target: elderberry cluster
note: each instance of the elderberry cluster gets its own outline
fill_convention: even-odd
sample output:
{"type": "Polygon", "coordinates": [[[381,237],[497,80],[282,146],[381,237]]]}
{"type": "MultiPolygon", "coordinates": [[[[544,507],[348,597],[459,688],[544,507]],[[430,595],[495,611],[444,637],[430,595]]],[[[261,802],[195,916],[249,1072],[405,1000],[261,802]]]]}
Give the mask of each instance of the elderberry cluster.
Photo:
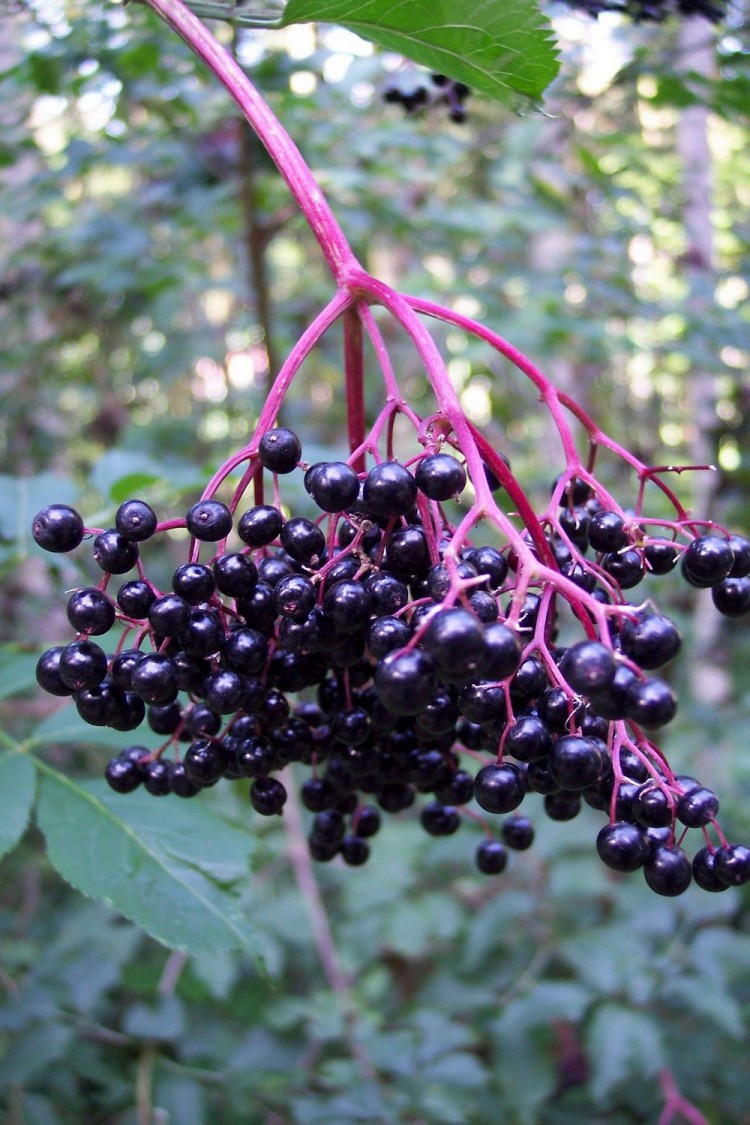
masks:
{"type": "Polygon", "coordinates": [[[136,498],[119,505],[112,529],[87,529],[79,513],[65,505],[48,505],[33,519],[33,539],[48,552],[70,552],[89,536],[101,581],[71,593],[66,612],[76,638],[46,651],[37,663],[37,682],[54,696],[70,696],[85,722],[126,732],[145,724],[164,741],[156,751],[136,743],[108,762],[105,777],[115,791],[191,797],[221,780],[248,780],[250,804],[263,817],[281,814],[289,793],[278,773],[291,762],[310,771],[299,792],[312,817],[308,844],[313,858],[363,865],[383,817],[419,803],[421,825],[430,836],[449,836],[469,820],[485,821],[485,837],[475,851],[478,870],[495,875],[507,866],[509,850],[526,850],[535,838],[532,820],[518,810],[528,796],[539,795],[545,815],[558,822],[573,819],[585,803],[609,816],[595,843],[603,862],[617,871],[643,870],[647,884],[660,895],[679,895],[692,881],[713,892],[750,880],[750,848],[726,842],[716,822],[718,798],[693,778],[676,776],[647,733],[671,721],[678,703],[669,682],[655,675],[680,650],[680,632],[668,617],[626,602],[623,591],[676,568],[692,586],[709,588],[718,611],[735,618],[750,612],[750,542],[743,537],[673,525],[674,535],[651,534],[651,524],[606,507],[592,484],[574,476],[554,481],[550,506],[539,520],[556,570],[530,577],[512,546],[472,543],[457,533],[448,513],[469,482],[460,449],[442,433],[406,464],[391,458],[359,471],[343,460],[304,464],[299,437],[284,427],[264,432],[230,506],[210,495],[193,504],[182,519],[160,523],[150,505],[136,498]],[[140,552],[144,543],[180,525],[191,534],[189,554],[162,591],[148,578],[140,552]],[[578,612],[577,620],[592,625],[584,638],[566,646],[556,643],[566,608],[579,596],[606,614],[606,635],[594,629],[595,613],[578,612]],[[302,472],[314,515],[287,515],[279,501],[281,477],[302,472]],[[705,842],[691,861],[680,842],[684,830],[701,829],[705,842]],[[109,653],[96,642],[119,623],[123,640],[109,653]],[[262,502],[268,475],[273,478],[275,505],[262,502]],[[255,503],[242,508],[251,485],[255,503]]]}
{"type": "Polygon", "coordinates": [[[471,91],[466,84],[451,79],[444,74],[434,73],[422,80],[408,87],[394,84],[388,85],[383,91],[383,100],[392,104],[400,104],[407,115],[414,115],[421,111],[434,106],[447,106],[449,120],[458,124],[465,122],[467,114],[464,104],[471,91]]]}
{"type": "Polygon", "coordinates": [[[568,5],[596,17],[605,12],[615,12],[625,14],[635,23],[653,22],[660,23],[672,16],[685,18],[698,16],[715,23],[725,18],[727,5],[726,0],[565,0],[568,5]]]}

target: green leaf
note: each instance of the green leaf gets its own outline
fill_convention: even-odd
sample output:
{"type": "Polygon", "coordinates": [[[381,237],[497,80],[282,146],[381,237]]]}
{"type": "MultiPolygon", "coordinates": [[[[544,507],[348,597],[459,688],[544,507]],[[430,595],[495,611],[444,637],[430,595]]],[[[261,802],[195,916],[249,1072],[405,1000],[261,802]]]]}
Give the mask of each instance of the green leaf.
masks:
{"type": "Polygon", "coordinates": [[[24,651],[13,645],[2,645],[0,649],[0,699],[7,699],[37,686],[36,677],[36,666],[41,650],[33,652],[24,651]]]}
{"type": "Polygon", "coordinates": [[[0,811],[0,857],[6,854],[17,844],[24,832],[28,823],[34,799],[36,778],[32,761],[25,755],[9,751],[0,755],[0,791],[2,807],[0,811]]]}
{"type": "Polygon", "coordinates": [[[431,69],[466,83],[473,89],[505,102],[519,94],[537,100],[555,76],[558,66],[551,33],[534,0],[479,0],[470,4],[463,0],[362,0],[289,0],[281,25],[314,21],[340,24],[387,49],[402,54],[431,69]]]}
{"type": "Polygon", "coordinates": [[[218,949],[255,949],[249,922],[241,913],[239,893],[250,874],[251,837],[220,820],[202,804],[169,799],[158,800],[141,791],[124,797],[114,794],[103,781],[80,784],[37,762],[43,774],[37,822],[47,841],[49,858],[60,874],[77,889],[109,904],[167,946],[198,954],[218,949]]]}
{"type": "Polygon", "coordinates": [[[646,1014],[611,1003],[606,1003],[597,1008],[586,1031],[585,1042],[586,1050],[591,1066],[590,1088],[593,1098],[600,1103],[605,1102],[620,1084],[629,1081],[641,1082],[646,1077],[656,1074],[665,1064],[662,1036],[656,1021],[646,1014]]]}
{"type": "Polygon", "coordinates": [[[681,976],[668,982],[662,990],[663,998],[699,1018],[709,1020],[730,1037],[740,1039],[745,1033],[741,1006],[727,990],[709,984],[705,978],[681,976]]]}
{"type": "Polygon", "coordinates": [[[65,1052],[73,1036],[73,1029],[54,1023],[35,1024],[13,1036],[6,1054],[0,1063],[0,1089],[7,1089],[10,1084],[21,1086],[43,1075],[65,1052]]]}

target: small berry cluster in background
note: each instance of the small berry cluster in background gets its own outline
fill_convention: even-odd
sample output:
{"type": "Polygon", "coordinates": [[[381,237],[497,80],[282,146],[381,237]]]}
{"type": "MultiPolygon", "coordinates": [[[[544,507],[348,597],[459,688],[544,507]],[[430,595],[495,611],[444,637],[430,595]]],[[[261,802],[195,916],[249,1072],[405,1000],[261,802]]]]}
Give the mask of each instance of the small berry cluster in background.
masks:
{"type": "MultiPolygon", "coordinates": [[[[595,842],[603,862],[617,871],[643,870],[648,885],[659,894],[678,895],[692,882],[714,892],[750,880],[750,848],[726,842],[716,822],[718,797],[693,778],[675,775],[648,733],[673,719],[677,700],[667,681],[652,674],[677,655],[681,634],[669,617],[626,601],[622,592],[675,569],[691,586],[710,588],[717,610],[734,618],[750,612],[750,541],[684,524],[630,517],[612,507],[590,477],[561,476],[553,484],[549,507],[539,516],[551,567],[534,579],[518,547],[491,545],[468,535],[466,510],[455,504],[470,480],[456,436],[437,417],[413,420],[424,446],[406,463],[376,454],[380,424],[348,460],[305,464],[299,437],[288,428],[270,428],[242,454],[247,468],[227,505],[214,495],[227,476],[223,469],[183,519],[161,521],[142,499],[123,502],[110,529],[87,529],[77,511],[62,504],[46,507],[33,519],[33,537],[46,551],[68,552],[90,535],[101,582],[72,592],[66,610],[76,638],[46,651],[38,661],[37,680],[52,695],[71,696],[86,723],[127,731],[145,725],[164,740],[155,751],[135,743],[108,763],[105,779],[120,794],[142,786],[155,796],[191,797],[222,779],[249,780],[250,803],[260,816],[281,814],[288,792],[277,774],[292,761],[308,771],[300,798],[313,815],[308,847],[315,860],[364,864],[383,817],[419,804],[421,826],[432,836],[450,836],[468,821],[485,825],[475,864],[486,875],[503,871],[510,851],[527,849],[535,838],[532,820],[518,810],[529,794],[539,794],[545,815],[560,822],[573,819],[585,803],[608,816],[595,842]],[[159,590],[149,578],[140,551],[147,542],[177,526],[191,533],[188,557],[174,572],[169,590],[159,590]],[[285,515],[280,483],[302,472],[312,514],[285,515]],[[585,630],[582,639],[565,647],[555,643],[567,603],[585,630]],[[97,641],[118,624],[125,627],[116,651],[108,654],[97,641]],[[680,844],[688,828],[705,836],[692,861],[680,844]],[[369,470],[355,468],[365,452],[376,460],[369,470]]],[[[503,493],[494,471],[483,462],[483,487],[503,493]]]]}
{"type": "Polygon", "coordinates": [[[686,18],[701,17],[713,23],[717,23],[725,18],[727,6],[726,0],[564,0],[569,6],[587,13],[595,18],[604,13],[619,13],[625,15],[636,23],[660,23],[671,17],[686,18]]]}
{"type": "Polygon", "coordinates": [[[383,100],[392,104],[400,104],[408,115],[413,115],[423,110],[438,106],[447,106],[449,120],[460,125],[466,120],[467,114],[464,104],[471,91],[466,84],[453,80],[442,74],[433,73],[422,80],[408,84],[390,84],[383,91],[383,100]]]}

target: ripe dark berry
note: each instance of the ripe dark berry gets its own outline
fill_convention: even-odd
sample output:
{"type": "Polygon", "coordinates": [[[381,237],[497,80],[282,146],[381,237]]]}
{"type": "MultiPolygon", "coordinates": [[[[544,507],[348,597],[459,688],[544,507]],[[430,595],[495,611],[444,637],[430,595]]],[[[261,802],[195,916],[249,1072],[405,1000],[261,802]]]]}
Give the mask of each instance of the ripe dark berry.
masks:
{"type": "Polygon", "coordinates": [[[463,716],[471,723],[484,724],[504,720],[507,713],[507,704],[505,694],[502,685],[490,682],[479,682],[466,685],[460,690],[458,697],[458,708],[463,716]]]}
{"type": "Polygon", "coordinates": [[[420,815],[421,826],[429,834],[435,836],[448,836],[453,834],[459,829],[461,822],[461,816],[454,807],[444,805],[436,800],[424,806],[420,815]]]}
{"type": "Polygon", "coordinates": [[[224,640],[224,629],[219,615],[215,610],[196,608],[190,612],[188,623],[179,635],[179,640],[186,655],[200,658],[212,656],[222,648],[224,640]]]}
{"type": "Polygon", "coordinates": [[[190,534],[196,539],[203,542],[216,542],[227,537],[232,529],[232,518],[231,513],[226,505],[216,500],[201,500],[190,508],[186,514],[186,527],[190,534]]]}
{"type": "Polygon", "coordinates": [[[166,594],[156,599],[149,610],[148,619],[154,631],[164,637],[178,637],[187,627],[190,621],[190,607],[186,601],[177,594],[166,594]]]}
{"type": "Polygon", "coordinates": [[[728,541],[733,553],[734,558],[734,562],[728,576],[730,578],[742,578],[750,575],[750,540],[743,536],[733,534],[729,536],[728,541]]]}
{"type": "Polygon", "coordinates": [[[390,574],[383,572],[376,572],[365,578],[365,586],[372,599],[372,611],[377,616],[390,616],[395,614],[409,602],[409,592],[406,585],[390,574]]]}
{"type": "Polygon", "coordinates": [[[534,840],[535,833],[532,823],[528,817],[518,814],[503,822],[501,829],[502,838],[507,847],[521,851],[530,848],[534,840]]]}
{"type": "Polygon", "coordinates": [[[750,577],[734,577],[730,576],[714,585],[711,590],[711,596],[715,607],[722,615],[732,618],[741,617],[750,612],[750,577]]]}
{"type": "Polygon", "coordinates": [[[355,834],[364,838],[369,838],[377,834],[381,826],[381,816],[377,808],[371,805],[362,805],[354,813],[352,817],[352,830],[355,834]]]}
{"type": "Polygon", "coordinates": [[[360,866],[366,863],[370,855],[370,848],[366,841],[358,835],[345,835],[342,840],[339,846],[339,853],[344,862],[349,866],[360,866]]]}
{"type": "Polygon", "coordinates": [[[616,665],[612,651],[598,641],[585,641],[574,645],[566,650],[560,663],[560,672],[574,690],[583,693],[605,690],[615,677],[616,665]]]}
{"type": "Polygon", "coordinates": [[[529,762],[546,757],[552,746],[551,730],[537,714],[520,715],[515,723],[507,730],[503,751],[520,761],[529,762]]]}
{"type": "MultiPolygon", "coordinates": [[[[144,777],[144,771],[134,760],[120,757],[116,757],[109,762],[105,770],[105,779],[107,783],[115,792],[123,794],[134,791],[141,783],[144,777]]],[[[142,748],[143,757],[147,755],[149,750],[142,748]]]]}
{"type": "Polygon", "coordinates": [[[201,788],[212,786],[222,777],[228,762],[228,756],[222,744],[204,739],[196,739],[187,749],[184,756],[184,767],[187,778],[195,786],[201,788]]]}
{"type": "Polygon", "coordinates": [[[337,808],[332,808],[319,813],[314,817],[312,827],[312,837],[324,843],[338,843],[343,837],[345,833],[345,822],[343,814],[337,808]]]}
{"type": "Polygon", "coordinates": [[[423,637],[424,648],[433,658],[443,679],[450,683],[463,683],[473,678],[479,667],[484,653],[484,628],[469,611],[459,608],[437,609],[430,620],[423,637]]]}
{"type": "Polygon", "coordinates": [[[292,558],[301,562],[313,564],[321,558],[325,549],[325,537],[322,529],[305,517],[293,517],[285,522],[282,528],[280,537],[283,547],[292,558]]]}
{"type": "Polygon", "coordinates": [[[590,518],[585,509],[580,507],[574,507],[570,509],[564,508],[561,512],[559,518],[561,528],[573,544],[583,551],[587,547],[590,518]]]}
{"type": "Polygon", "coordinates": [[[151,705],[148,710],[148,724],[151,730],[158,734],[166,736],[174,733],[182,720],[182,708],[178,700],[167,703],[151,705]]]}
{"type": "Polygon", "coordinates": [[[268,431],[262,437],[259,444],[258,452],[262,464],[267,470],[279,474],[287,474],[292,472],[296,467],[300,459],[302,451],[300,440],[294,432],[287,428],[279,427],[268,431]]]}
{"type": "Polygon", "coordinates": [[[717,849],[715,856],[715,871],[719,879],[728,886],[739,886],[750,882],[750,848],[740,844],[730,844],[717,849]]]}
{"type": "MultiPolygon", "coordinates": [[[[372,611],[373,601],[371,593],[358,581],[342,580],[331,586],[326,592],[323,602],[323,608],[330,616],[338,633],[346,633],[358,631],[368,625],[372,611]]],[[[408,637],[410,631],[405,623],[399,623],[399,627],[392,632],[408,637]]],[[[402,639],[401,646],[406,642],[402,639]]]]}
{"type": "MultiPolygon", "coordinates": [[[[268,555],[259,561],[258,572],[259,585],[267,585],[273,589],[281,579],[294,572],[294,568],[291,558],[285,557],[278,555],[268,555]]],[[[244,604],[250,599],[243,598],[239,600],[244,604]]]]}
{"type": "Polygon", "coordinates": [[[623,518],[613,511],[604,510],[597,513],[591,518],[588,529],[588,542],[596,551],[605,552],[617,551],[627,546],[629,542],[629,538],[625,530],[623,518]]]}
{"type": "Polygon", "coordinates": [[[173,763],[170,780],[170,788],[172,793],[181,798],[188,799],[198,794],[199,790],[189,779],[185,770],[185,765],[181,762],[173,763]]]}
{"type": "Polygon", "coordinates": [[[133,568],[138,560],[139,552],[137,544],[126,539],[116,529],[110,529],[99,534],[95,537],[92,553],[96,562],[105,573],[112,574],[122,574],[133,568]]]}
{"type": "Polygon", "coordinates": [[[659,727],[671,721],[677,710],[677,700],[672,688],[665,682],[656,678],[648,680],[636,680],[625,690],[626,714],[632,721],[649,729],[659,727]]]}
{"type": "Polygon", "coordinates": [[[213,563],[213,570],[218,590],[223,594],[236,598],[243,598],[251,595],[258,581],[258,573],[255,563],[246,555],[234,552],[230,552],[219,556],[213,563]]]}
{"type": "Polygon", "coordinates": [[[681,637],[678,628],[668,617],[657,614],[651,614],[637,619],[626,619],[622,624],[619,635],[622,652],[642,668],[649,670],[657,669],[671,660],[679,651],[681,644],[681,637]]]}
{"type": "Polygon", "coordinates": [[[418,650],[392,652],[386,655],[376,668],[374,679],[375,687],[379,699],[384,706],[398,715],[415,715],[425,708],[434,694],[436,682],[436,673],[434,661],[429,655],[418,650]]]}
{"type": "Polygon", "coordinates": [[[64,646],[55,646],[45,651],[38,659],[36,667],[36,681],[47,693],[60,697],[66,697],[73,694],[74,689],[65,684],[60,673],[60,664],[64,646]]]}
{"type": "Polygon", "coordinates": [[[133,580],[122,584],[119,589],[116,598],[118,606],[127,617],[137,620],[144,620],[147,616],[150,609],[156,599],[157,595],[150,585],[142,580],[133,580]]]}
{"type": "Polygon", "coordinates": [[[526,782],[524,774],[519,767],[511,763],[485,765],[476,775],[474,789],[475,801],[486,811],[492,813],[509,813],[520,805],[526,793],[526,782]]]}
{"type": "Polygon", "coordinates": [[[564,822],[575,818],[580,812],[582,805],[581,798],[578,794],[559,791],[544,796],[544,811],[548,818],[560,822],[564,822]]]}
{"type": "Polygon", "coordinates": [[[521,660],[522,649],[518,635],[507,626],[499,622],[495,622],[485,627],[484,634],[484,646],[478,669],[479,676],[488,680],[504,680],[518,671],[521,660]]]}
{"type": "Polygon", "coordinates": [[[284,522],[281,514],[276,508],[266,505],[260,505],[246,511],[241,517],[237,529],[240,539],[249,546],[255,548],[270,545],[279,535],[284,522]]]}
{"type": "Polygon", "coordinates": [[[643,576],[643,564],[639,552],[633,549],[628,549],[620,552],[609,552],[602,557],[601,563],[602,569],[612,577],[623,590],[632,588],[639,584],[643,576]]]}
{"type": "Polygon", "coordinates": [[[77,511],[68,505],[58,504],[45,507],[36,514],[32,523],[32,534],[35,542],[44,550],[55,553],[64,553],[73,550],[81,543],[84,533],[83,520],[77,511]]]}
{"type": "Polygon", "coordinates": [[[291,574],[283,577],[274,588],[274,602],[277,612],[282,616],[300,622],[306,619],[311,611],[315,606],[317,598],[317,589],[305,575],[291,574]]]}
{"type": "Polygon", "coordinates": [[[95,687],[103,680],[107,672],[107,659],[105,653],[94,641],[74,641],[64,647],[60,655],[58,667],[62,683],[75,691],[95,687]]]}
{"type": "Polygon", "coordinates": [[[444,805],[462,805],[467,804],[473,799],[474,791],[474,778],[467,770],[457,769],[450,778],[439,785],[434,790],[436,798],[444,805]]]}
{"type": "Polygon", "coordinates": [[[417,483],[407,468],[394,461],[386,461],[377,465],[368,473],[363,486],[363,499],[369,513],[375,518],[380,518],[404,515],[409,512],[415,503],[417,492],[417,483]]]}
{"type": "Polygon", "coordinates": [[[430,500],[444,502],[460,494],[466,485],[466,473],[459,461],[449,454],[437,453],[422,458],[418,463],[415,472],[416,485],[430,500]]]}
{"type": "Polygon", "coordinates": [[[651,849],[644,832],[635,825],[622,821],[605,825],[597,835],[596,846],[600,859],[612,869],[623,872],[632,872],[642,866],[651,849]]]}
{"type": "Polygon", "coordinates": [[[277,766],[275,752],[268,739],[262,736],[253,736],[242,741],[237,750],[237,767],[241,776],[254,778],[265,777],[277,766]]]}
{"type": "Polygon", "coordinates": [[[426,575],[430,567],[431,556],[427,539],[421,527],[414,525],[407,526],[393,530],[388,538],[383,561],[383,565],[400,577],[412,580],[416,577],[426,575]]]}
{"type": "Polygon", "coordinates": [[[651,849],[643,864],[643,869],[646,882],[655,893],[669,897],[673,897],[681,894],[689,887],[692,877],[692,867],[690,859],[680,847],[663,844],[659,844],[651,849]]]}
{"type": "Polygon", "coordinates": [[[172,580],[172,591],[190,605],[198,605],[208,601],[214,593],[216,588],[216,582],[213,571],[208,566],[198,563],[188,563],[180,566],[175,570],[172,580]]]}
{"type": "Polygon", "coordinates": [[[721,880],[716,873],[716,852],[706,846],[699,850],[693,857],[692,868],[693,879],[700,888],[713,893],[717,893],[727,890],[729,885],[721,880]]]}
{"type": "Polygon", "coordinates": [[[305,474],[305,487],[321,510],[333,513],[346,511],[355,501],[359,493],[359,480],[356,471],[344,462],[325,462],[315,466],[305,474]]]}
{"type": "Polygon", "coordinates": [[[717,797],[711,790],[704,787],[699,786],[689,790],[677,798],[676,807],[677,818],[687,827],[691,828],[704,827],[716,818],[719,808],[719,802],[717,797]]]}
{"type": "Polygon", "coordinates": [[[415,791],[412,786],[402,782],[393,781],[383,784],[377,794],[377,802],[383,810],[393,814],[403,811],[411,806],[415,799],[415,791]]]}
{"type": "Polygon", "coordinates": [[[147,704],[156,704],[170,701],[177,693],[177,671],[173,660],[165,653],[145,653],[133,668],[131,678],[132,691],[147,704]]]}
{"type": "Polygon", "coordinates": [[[493,839],[486,838],[478,845],[475,854],[475,863],[480,873],[489,875],[501,873],[507,865],[508,859],[507,851],[501,842],[493,839]]]}
{"type": "Polygon", "coordinates": [[[511,681],[511,691],[514,697],[523,700],[530,700],[537,699],[548,686],[547,674],[543,664],[535,657],[528,657],[519,667],[511,681]]]}
{"type": "Polygon", "coordinates": [[[312,812],[320,812],[330,808],[335,804],[336,798],[335,791],[329,782],[323,778],[308,778],[302,785],[300,789],[300,795],[303,805],[312,812]]]}
{"type": "Polygon", "coordinates": [[[553,776],[561,788],[572,791],[581,790],[595,783],[600,776],[603,766],[603,756],[595,740],[575,735],[566,735],[558,738],[549,754],[549,766],[553,776]]]}
{"type": "Polygon", "coordinates": [[[260,814],[266,816],[276,815],[280,813],[287,799],[287,792],[282,782],[277,779],[269,777],[261,777],[254,780],[250,789],[250,800],[255,810],[260,814]]]}
{"type": "Polygon", "coordinates": [[[171,779],[173,764],[167,761],[157,759],[146,764],[144,770],[143,785],[150,794],[157,797],[169,795],[171,788],[171,779]]]}
{"type": "Polygon", "coordinates": [[[149,539],[155,532],[158,522],[155,512],[147,503],[141,500],[129,500],[120,505],[116,513],[115,520],[116,529],[124,538],[134,542],[140,542],[149,539]]]}
{"type": "Polygon", "coordinates": [[[598,715],[610,721],[624,718],[628,712],[628,699],[627,694],[631,686],[639,682],[636,673],[625,664],[619,664],[616,669],[614,678],[607,688],[601,691],[589,693],[589,702],[598,715]]]}
{"type": "Polygon", "coordinates": [[[728,576],[734,564],[734,555],[728,540],[714,535],[704,535],[693,540],[684,551],[681,558],[681,569],[683,576],[689,584],[701,588],[713,586],[728,576]]]}
{"type": "Polygon", "coordinates": [[[208,675],[203,686],[203,694],[207,706],[219,714],[230,714],[241,708],[245,700],[247,689],[247,682],[244,676],[229,669],[220,669],[208,675]]]}
{"type": "Polygon", "coordinates": [[[647,540],[644,550],[644,560],[647,571],[657,575],[661,575],[671,572],[676,565],[680,554],[673,541],[659,537],[647,540]]]}
{"type": "Polygon", "coordinates": [[[642,825],[655,828],[672,826],[673,820],[673,807],[666,792],[649,780],[639,787],[632,804],[632,815],[642,825]]]}

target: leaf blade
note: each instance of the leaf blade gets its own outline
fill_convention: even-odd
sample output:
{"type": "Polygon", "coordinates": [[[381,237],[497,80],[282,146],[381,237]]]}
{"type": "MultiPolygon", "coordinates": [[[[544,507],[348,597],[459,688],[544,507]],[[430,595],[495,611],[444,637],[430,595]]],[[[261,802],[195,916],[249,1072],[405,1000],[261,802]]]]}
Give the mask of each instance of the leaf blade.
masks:
{"type": "Polygon", "coordinates": [[[289,0],[281,25],[306,22],[327,22],[339,24],[387,49],[404,55],[429,68],[464,82],[473,89],[505,102],[517,95],[538,99],[557,73],[558,65],[551,32],[534,0],[485,0],[471,6],[471,16],[467,17],[465,0],[414,0],[408,4],[392,0],[289,0]]]}
{"type": "Polygon", "coordinates": [[[168,947],[199,954],[216,949],[256,951],[251,930],[240,909],[240,897],[235,888],[240,874],[249,874],[251,839],[221,820],[204,807],[153,799],[140,791],[122,799],[100,782],[79,784],[38,761],[42,776],[37,819],[46,840],[50,860],[65,880],[84,894],[106,902],[168,947]]]}
{"type": "Polygon", "coordinates": [[[11,750],[0,754],[0,794],[2,794],[2,812],[0,816],[0,859],[12,850],[20,840],[27,827],[35,797],[36,779],[34,767],[28,756],[11,750]]]}

